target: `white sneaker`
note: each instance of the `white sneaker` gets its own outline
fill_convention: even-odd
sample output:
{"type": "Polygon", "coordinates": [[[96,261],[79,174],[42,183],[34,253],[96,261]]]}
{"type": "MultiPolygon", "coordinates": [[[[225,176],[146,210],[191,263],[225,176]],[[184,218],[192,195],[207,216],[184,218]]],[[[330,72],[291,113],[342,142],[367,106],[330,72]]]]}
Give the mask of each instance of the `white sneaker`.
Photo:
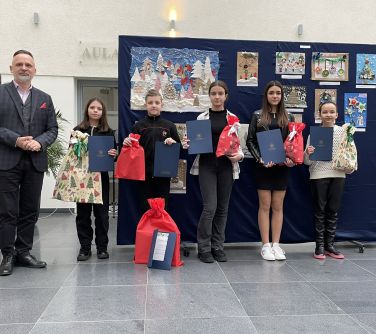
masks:
{"type": "Polygon", "coordinates": [[[270,261],[274,261],[276,259],[271,247],[270,243],[268,243],[263,245],[261,251],[261,255],[264,260],[270,261]]]}
{"type": "Polygon", "coordinates": [[[278,245],[280,244],[274,243],[271,249],[274,255],[276,261],[277,260],[286,260],[285,251],[278,245]]]}

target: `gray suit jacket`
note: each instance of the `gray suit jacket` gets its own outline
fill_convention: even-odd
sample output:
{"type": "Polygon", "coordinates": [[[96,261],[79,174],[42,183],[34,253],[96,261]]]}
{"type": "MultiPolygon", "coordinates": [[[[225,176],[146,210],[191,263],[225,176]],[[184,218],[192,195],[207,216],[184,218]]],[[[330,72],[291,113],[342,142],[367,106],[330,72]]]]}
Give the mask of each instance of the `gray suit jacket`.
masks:
{"type": "Polygon", "coordinates": [[[58,133],[58,127],[54,108],[51,97],[42,91],[34,87],[32,88],[31,105],[32,103],[30,129],[30,133],[26,132],[22,112],[22,101],[17,91],[13,82],[0,85],[0,170],[9,170],[17,165],[23,154],[23,150],[15,147],[16,139],[20,136],[31,136],[41,144],[42,149],[38,152],[30,152],[31,159],[34,166],[37,170],[42,172],[47,170],[47,147],[55,141],[58,133]]]}

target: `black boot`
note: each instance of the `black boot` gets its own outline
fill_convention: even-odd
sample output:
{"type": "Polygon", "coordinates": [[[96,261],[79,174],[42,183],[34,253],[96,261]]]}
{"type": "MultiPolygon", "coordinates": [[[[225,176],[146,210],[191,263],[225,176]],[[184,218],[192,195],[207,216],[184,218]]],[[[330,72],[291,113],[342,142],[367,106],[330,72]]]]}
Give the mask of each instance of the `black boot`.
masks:
{"type": "Polygon", "coordinates": [[[1,263],[0,266],[0,276],[7,276],[12,274],[14,265],[14,256],[11,254],[3,254],[3,258],[1,263]]]}
{"type": "Polygon", "coordinates": [[[324,221],[325,217],[323,213],[316,213],[315,216],[315,222],[314,220],[315,226],[315,236],[316,246],[314,254],[314,258],[319,259],[325,259],[324,242],[324,229],[325,231],[324,225],[324,221]]]}
{"type": "Polygon", "coordinates": [[[337,215],[338,214],[335,213],[327,215],[326,223],[325,236],[325,244],[324,246],[326,255],[336,259],[344,259],[344,255],[339,251],[336,248],[334,244],[335,235],[336,231],[337,215]]]}

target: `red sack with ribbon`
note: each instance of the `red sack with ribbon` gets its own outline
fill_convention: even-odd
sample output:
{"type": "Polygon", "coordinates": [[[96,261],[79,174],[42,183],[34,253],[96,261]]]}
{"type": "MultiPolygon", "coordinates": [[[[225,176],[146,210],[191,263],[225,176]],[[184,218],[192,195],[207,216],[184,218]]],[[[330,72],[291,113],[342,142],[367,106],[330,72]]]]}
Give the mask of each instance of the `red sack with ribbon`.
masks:
{"type": "Polygon", "coordinates": [[[135,253],[134,262],[140,264],[147,264],[148,262],[153,235],[154,230],[157,229],[161,232],[176,232],[176,240],[172,262],[172,266],[181,266],[185,263],[180,258],[180,242],[181,234],[172,217],[164,210],[165,202],[164,198],[153,198],[148,200],[151,209],[144,213],[138,224],[136,234],[135,253]]]}
{"type": "Polygon", "coordinates": [[[216,156],[219,157],[225,155],[229,155],[237,153],[239,150],[240,145],[240,141],[238,133],[240,126],[239,120],[237,116],[233,115],[228,115],[227,118],[228,125],[224,127],[221,133],[218,143],[216,152],[216,156]]]}
{"type": "Polygon", "coordinates": [[[115,177],[118,178],[134,180],[145,180],[145,160],[144,151],[143,147],[139,143],[140,135],[131,133],[129,136],[132,141],[132,146],[127,146],[123,145],[117,161],[115,173],[115,177]]]}
{"type": "Polygon", "coordinates": [[[289,158],[296,164],[302,164],[304,160],[304,142],[302,132],[305,127],[305,123],[289,122],[288,127],[290,132],[285,141],[284,144],[286,155],[289,158]]]}

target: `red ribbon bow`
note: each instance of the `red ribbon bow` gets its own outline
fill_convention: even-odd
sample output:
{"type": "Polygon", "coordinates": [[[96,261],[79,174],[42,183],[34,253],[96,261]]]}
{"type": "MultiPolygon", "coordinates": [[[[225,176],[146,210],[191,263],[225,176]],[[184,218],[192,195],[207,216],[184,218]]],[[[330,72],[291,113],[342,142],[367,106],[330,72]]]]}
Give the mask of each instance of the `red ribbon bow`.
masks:
{"type": "Polygon", "coordinates": [[[41,106],[40,105],[40,109],[46,109],[47,107],[46,102],[43,102],[41,106]]]}

